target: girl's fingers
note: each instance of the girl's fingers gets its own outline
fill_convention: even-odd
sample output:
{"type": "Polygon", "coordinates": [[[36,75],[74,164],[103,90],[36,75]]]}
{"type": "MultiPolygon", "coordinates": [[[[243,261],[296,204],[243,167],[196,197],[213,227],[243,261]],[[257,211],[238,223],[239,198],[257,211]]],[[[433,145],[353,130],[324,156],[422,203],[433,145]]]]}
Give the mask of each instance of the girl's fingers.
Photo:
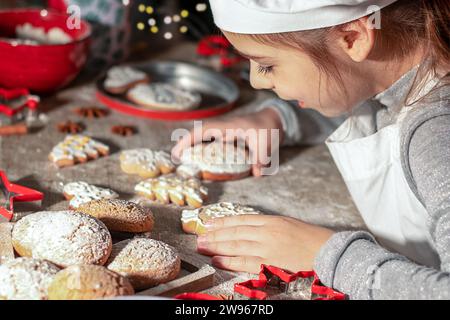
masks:
{"type": "Polygon", "coordinates": [[[216,242],[236,240],[259,241],[261,237],[258,226],[236,226],[234,227],[220,229],[206,233],[206,234],[198,237],[198,242],[216,242]]]}
{"type": "Polygon", "coordinates": [[[271,216],[266,215],[252,214],[254,215],[241,215],[219,218],[211,220],[206,223],[206,227],[208,231],[210,231],[227,228],[238,226],[261,226],[266,225],[267,221],[271,219],[271,216]]]}
{"type": "Polygon", "coordinates": [[[212,264],[219,268],[237,272],[246,272],[255,274],[259,273],[261,265],[264,261],[261,257],[253,256],[223,257],[225,256],[214,256],[212,259],[212,264]]]}
{"type": "Polygon", "coordinates": [[[205,255],[216,256],[214,255],[229,256],[236,256],[251,255],[259,249],[260,249],[260,245],[258,242],[250,241],[240,241],[232,240],[234,241],[212,242],[198,242],[197,247],[198,252],[205,255]]]}

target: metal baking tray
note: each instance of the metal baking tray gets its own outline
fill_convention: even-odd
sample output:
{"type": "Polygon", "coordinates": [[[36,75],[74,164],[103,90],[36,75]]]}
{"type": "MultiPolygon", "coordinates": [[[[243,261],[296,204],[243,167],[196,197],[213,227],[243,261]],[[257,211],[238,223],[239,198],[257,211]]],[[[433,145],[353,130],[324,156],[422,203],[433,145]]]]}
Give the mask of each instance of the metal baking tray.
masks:
{"type": "Polygon", "coordinates": [[[229,111],[233,108],[239,97],[240,93],[238,86],[230,79],[219,73],[209,69],[184,62],[164,61],[155,61],[152,62],[128,65],[132,67],[147,73],[153,82],[162,82],[172,84],[191,91],[198,92],[202,97],[202,101],[200,105],[197,109],[186,111],[171,111],[145,108],[131,102],[123,95],[114,95],[107,92],[104,88],[103,84],[106,76],[101,77],[97,82],[97,97],[99,101],[108,107],[133,116],[163,120],[188,120],[197,119],[220,115],[229,111]]]}

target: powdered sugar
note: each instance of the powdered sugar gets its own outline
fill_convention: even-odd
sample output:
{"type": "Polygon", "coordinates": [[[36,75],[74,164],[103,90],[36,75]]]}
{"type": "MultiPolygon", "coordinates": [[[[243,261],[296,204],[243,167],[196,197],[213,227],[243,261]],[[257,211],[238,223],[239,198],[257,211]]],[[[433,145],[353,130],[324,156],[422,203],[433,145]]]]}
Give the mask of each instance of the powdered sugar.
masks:
{"type": "Polygon", "coordinates": [[[243,215],[256,214],[261,214],[253,208],[240,205],[228,202],[222,202],[220,203],[212,204],[202,208],[193,210],[183,210],[182,215],[181,221],[185,223],[192,221],[196,221],[202,223],[203,218],[217,218],[229,216],[243,215]]]}
{"type": "Polygon", "coordinates": [[[106,88],[110,88],[125,87],[135,82],[142,81],[146,80],[148,77],[146,73],[136,69],[129,67],[117,66],[109,69],[104,85],[106,88]]]}
{"type": "Polygon", "coordinates": [[[63,189],[64,194],[74,197],[70,201],[70,208],[77,208],[81,205],[85,203],[89,202],[93,200],[108,199],[113,199],[118,198],[118,194],[110,189],[102,188],[89,184],[85,182],[80,181],[66,184],[63,189]]]}
{"type": "Polygon", "coordinates": [[[59,270],[59,268],[47,261],[28,258],[19,258],[10,261],[0,267],[0,300],[4,299],[11,300],[43,300],[47,299],[47,290],[54,276],[59,270]]]}
{"type": "Polygon", "coordinates": [[[30,215],[23,218],[17,222],[13,230],[13,240],[19,242],[21,246],[30,250],[33,258],[45,259],[58,265],[65,266],[77,264],[99,264],[108,254],[112,241],[111,236],[105,225],[98,220],[87,215],[71,211],[57,211],[55,212],[41,212],[30,215]]]}
{"type": "Polygon", "coordinates": [[[127,150],[123,151],[121,155],[121,160],[127,165],[132,165],[141,166],[145,169],[152,171],[158,170],[158,167],[162,166],[170,168],[173,168],[174,166],[168,153],[164,151],[154,151],[150,149],[141,148],[137,149],[127,150]]]}

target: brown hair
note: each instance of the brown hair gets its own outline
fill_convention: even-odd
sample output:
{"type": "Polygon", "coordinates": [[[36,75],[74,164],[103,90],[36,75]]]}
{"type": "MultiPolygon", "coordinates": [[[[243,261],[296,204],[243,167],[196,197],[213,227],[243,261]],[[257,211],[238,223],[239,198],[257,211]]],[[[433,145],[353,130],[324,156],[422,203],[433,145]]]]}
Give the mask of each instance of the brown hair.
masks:
{"type": "MultiPolygon", "coordinates": [[[[400,0],[386,7],[381,10],[381,19],[382,27],[376,30],[376,42],[372,59],[390,59],[399,60],[411,54],[410,49],[422,45],[425,51],[424,57],[411,90],[406,99],[408,101],[412,92],[419,91],[429,77],[435,77],[443,71],[444,75],[441,79],[439,86],[449,86],[450,53],[449,40],[450,30],[450,0],[400,0]]],[[[321,72],[336,80],[336,84],[342,83],[342,78],[335,59],[329,46],[330,42],[342,28],[346,24],[332,27],[306,31],[290,32],[274,34],[268,34],[250,35],[253,39],[261,43],[277,46],[281,45],[302,50],[310,56],[321,72]]]]}

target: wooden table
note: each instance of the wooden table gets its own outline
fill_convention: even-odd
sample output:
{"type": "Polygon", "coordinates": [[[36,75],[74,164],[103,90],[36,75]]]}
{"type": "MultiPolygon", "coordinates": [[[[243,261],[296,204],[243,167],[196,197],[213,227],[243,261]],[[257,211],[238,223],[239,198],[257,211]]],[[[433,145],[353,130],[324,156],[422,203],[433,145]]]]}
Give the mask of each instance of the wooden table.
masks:
{"type": "MultiPolygon", "coordinates": [[[[43,98],[42,108],[50,119],[46,127],[25,136],[0,137],[0,168],[6,171],[10,180],[41,191],[46,194],[41,208],[48,210],[67,209],[67,203],[63,198],[61,192],[63,183],[80,180],[97,185],[110,187],[120,193],[123,198],[131,198],[137,178],[125,174],[120,170],[118,156],[120,150],[141,147],[170,150],[173,145],[169,135],[176,128],[190,128],[193,122],[162,122],[134,118],[114,112],[102,119],[88,120],[81,119],[71,111],[75,108],[88,105],[98,105],[94,97],[95,85],[92,81],[78,80],[76,84],[52,96],[43,98]],[[47,158],[52,147],[66,136],[56,130],[56,125],[63,120],[82,121],[86,126],[85,134],[101,140],[111,146],[112,150],[111,156],[81,165],[58,170],[47,158]],[[139,134],[125,138],[111,134],[111,125],[128,124],[138,127],[139,134]]],[[[297,217],[307,222],[321,225],[338,230],[364,228],[364,224],[353,204],[346,188],[325,145],[306,148],[289,148],[281,150],[281,167],[277,175],[263,178],[249,178],[239,181],[209,184],[210,202],[229,201],[254,206],[268,213],[297,217]]],[[[196,245],[194,236],[184,234],[180,227],[181,208],[153,205],[157,223],[152,237],[165,241],[186,253],[208,262],[210,258],[199,255],[195,251],[196,245]]],[[[217,270],[216,286],[205,292],[216,294],[232,294],[232,286],[234,282],[248,279],[249,275],[217,270]]],[[[164,52],[152,56],[158,59],[192,60],[194,56],[194,46],[190,44],[182,44],[164,52]]],[[[249,111],[264,99],[272,96],[268,93],[243,90],[245,103],[226,116],[238,115],[249,111]]],[[[284,298],[300,298],[307,293],[302,292],[297,295],[284,298]]],[[[28,208],[27,210],[38,210],[38,208],[28,208]]]]}

